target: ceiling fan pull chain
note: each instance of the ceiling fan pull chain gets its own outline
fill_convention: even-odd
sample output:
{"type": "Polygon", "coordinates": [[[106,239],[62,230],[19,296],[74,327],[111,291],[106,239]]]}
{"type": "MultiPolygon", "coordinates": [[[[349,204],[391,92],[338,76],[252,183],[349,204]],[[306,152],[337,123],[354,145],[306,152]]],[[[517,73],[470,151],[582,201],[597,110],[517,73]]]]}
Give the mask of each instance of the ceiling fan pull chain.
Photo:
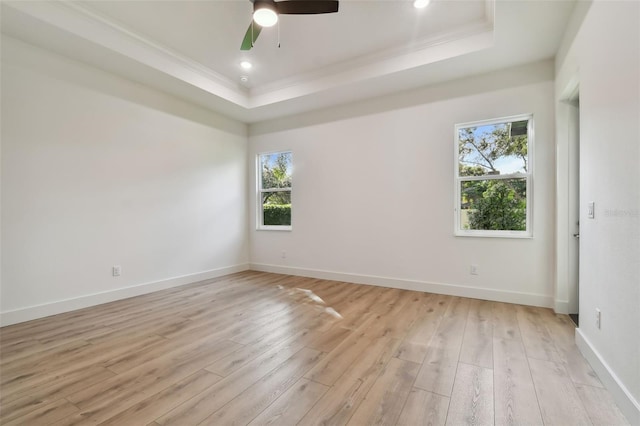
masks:
{"type": "Polygon", "coordinates": [[[254,28],[254,22],[252,19],[251,24],[251,46],[253,49],[254,45],[254,36],[253,32],[254,28]]]}
{"type": "Polygon", "coordinates": [[[280,23],[278,19],[277,27],[278,33],[277,38],[278,36],[278,42],[277,47],[279,48],[281,47],[280,38],[280,23]]]}

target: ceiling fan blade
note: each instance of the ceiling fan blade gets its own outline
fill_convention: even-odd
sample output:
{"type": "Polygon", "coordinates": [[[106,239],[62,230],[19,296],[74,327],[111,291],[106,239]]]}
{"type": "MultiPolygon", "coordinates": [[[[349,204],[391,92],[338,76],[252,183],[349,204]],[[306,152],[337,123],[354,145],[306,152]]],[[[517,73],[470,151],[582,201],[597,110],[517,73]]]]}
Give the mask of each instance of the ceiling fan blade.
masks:
{"type": "Polygon", "coordinates": [[[288,0],[284,1],[275,2],[278,14],[316,14],[333,13],[338,12],[339,5],[339,1],[335,0],[288,0]]]}
{"type": "Polygon", "coordinates": [[[241,50],[249,50],[252,48],[262,29],[262,27],[256,24],[252,21],[249,26],[241,45],[241,50]]]}

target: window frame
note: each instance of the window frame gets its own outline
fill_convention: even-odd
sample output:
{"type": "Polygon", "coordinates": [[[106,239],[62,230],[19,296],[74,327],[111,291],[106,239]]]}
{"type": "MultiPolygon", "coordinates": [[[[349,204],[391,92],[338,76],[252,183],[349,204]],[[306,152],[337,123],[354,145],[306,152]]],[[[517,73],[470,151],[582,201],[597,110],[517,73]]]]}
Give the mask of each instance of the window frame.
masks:
{"type": "MultiPolygon", "coordinates": [[[[291,149],[284,149],[286,150],[281,150],[261,152],[256,154],[256,164],[255,168],[256,174],[256,230],[287,231],[291,231],[293,222],[293,212],[291,219],[291,225],[264,225],[264,219],[262,199],[262,194],[265,192],[289,192],[292,199],[293,173],[293,153],[291,149]],[[262,180],[261,157],[267,155],[280,154],[287,153],[290,155],[291,163],[292,186],[285,188],[262,188],[262,180]]],[[[291,203],[293,206],[293,199],[291,203]]]]}
{"type": "Polygon", "coordinates": [[[454,236],[461,237],[511,238],[529,239],[533,238],[533,187],[534,165],[534,147],[535,143],[534,126],[534,114],[521,114],[517,115],[456,124],[454,130],[454,231],[454,236]],[[527,120],[527,157],[528,173],[521,172],[503,175],[468,176],[463,177],[459,176],[459,131],[465,128],[508,123],[527,120]],[[472,181],[503,180],[516,178],[526,178],[526,229],[522,231],[502,230],[466,230],[461,228],[460,218],[461,204],[461,182],[472,181]]]}

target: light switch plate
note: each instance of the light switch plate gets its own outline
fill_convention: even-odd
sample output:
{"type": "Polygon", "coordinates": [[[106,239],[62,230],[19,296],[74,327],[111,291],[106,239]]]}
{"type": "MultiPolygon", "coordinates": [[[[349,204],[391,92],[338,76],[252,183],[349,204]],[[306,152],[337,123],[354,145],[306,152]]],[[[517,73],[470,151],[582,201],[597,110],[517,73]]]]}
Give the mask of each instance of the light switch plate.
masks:
{"type": "Polygon", "coordinates": [[[594,219],[595,217],[595,202],[592,201],[588,203],[588,218],[590,219],[594,219]]]}

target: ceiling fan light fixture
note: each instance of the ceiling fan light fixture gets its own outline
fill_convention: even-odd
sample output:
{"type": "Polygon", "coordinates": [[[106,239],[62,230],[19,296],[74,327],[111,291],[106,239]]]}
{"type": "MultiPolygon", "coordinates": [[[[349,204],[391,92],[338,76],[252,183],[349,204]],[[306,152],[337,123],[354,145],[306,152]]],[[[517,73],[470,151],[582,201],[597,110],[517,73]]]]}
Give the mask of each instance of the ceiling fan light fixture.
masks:
{"type": "Polygon", "coordinates": [[[425,8],[430,2],[430,0],[415,0],[413,4],[415,8],[422,9],[420,8],[425,8]]]}
{"type": "MultiPolygon", "coordinates": [[[[251,50],[254,46],[255,42],[263,28],[272,26],[279,22],[279,15],[313,15],[335,13],[339,11],[339,0],[284,0],[276,2],[275,0],[249,0],[253,5],[253,16],[250,24],[241,43],[240,50],[244,51],[251,50]]],[[[280,46],[278,33],[278,48],[280,46]]]]}
{"type": "Polygon", "coordinates": [[[275,6],[273,4],[266,2],[260,2],[256,1],[254,4],[254,8],[253,19],[256,24],[262,27],[270,27],[276,24],[278,20],[278,16],[275,10],[275,6]]]}

